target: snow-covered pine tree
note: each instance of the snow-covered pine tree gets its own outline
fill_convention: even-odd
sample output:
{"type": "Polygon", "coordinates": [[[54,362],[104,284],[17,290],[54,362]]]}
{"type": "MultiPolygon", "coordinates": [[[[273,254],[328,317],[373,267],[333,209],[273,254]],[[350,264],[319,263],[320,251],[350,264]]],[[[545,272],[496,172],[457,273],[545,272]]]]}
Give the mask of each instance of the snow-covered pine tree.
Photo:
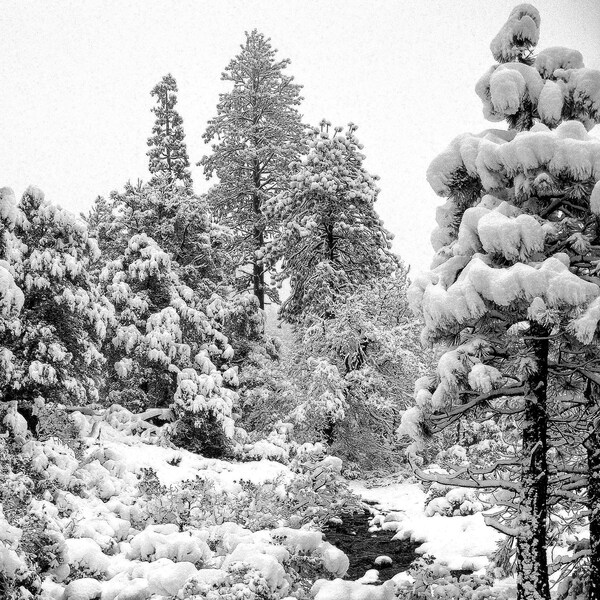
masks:
{"type": "Polygon", "coordinates": [[[217,175],[219,182],[209,192],[209,204],[219,222],[230,227],[236,233],[230,249],[238,269],[235,286],[241,290],[251,290],[258,299],[260,308],[264,308],[266,288],[265,283],[266,268],[262,256],[265,244],[278,224],[263,214],[264,202],[288,187],[289,166],[299,155],[302,130],[301,117],[296,107],[301,103],[300,86],[284,72],[290,63],[289,59],[277,60],[269,39],[257,31],[246,33],[246,40],[239,53],[229,64],[222,75],[222,80],[232,83],[232,89],[220,95],[216,116],[209,121],[204,139],[208,144],[216,138],[210,157],[205,155],[199,164],[203,166],[207,178],[217,175]]]}
{"type": "Polygon", "coordinates": [[[332,316],[328,318],[311,316],[295,332],[297,342],[286,357],[292,389],[287,394],[286,404],[294,406],[292,415],[297,425],[297,431],[311,440],[324,433],[329,434],[333,453],[361,469],[389,468],[395,461],[401,460],[394,432],[399,422],[400,411],[405,408],[411,391],[407,385],[420,373],[425,374],[426,353],[419,345],[419,325],[410,314],[406,294],[408,283],[406,270],[401,269],[392,277],[381,278],[359,286],[350,296],[339,298],[331,307],[332,316]],[[360,437],[361,445],[354,443],[360,437]]]}
{"type": "Polygon", "coordinates": [[[131,238],[123,255],[106,266],[101,274],[101,286],[107,297],[115,305],[116,321],[110,329],[105,350],[110,369],[104,392],[109,402],[117,402],[131,408],[171,407],[177,419],[174,436],[188,439],[184,443],[207,452],[219,452],[223,447],[223,433],[227,438],[233,435],[232,407],[236,394],[226,386],[236,385],[236,368],[227,368],[226,362],[234,353],[215,320],[207,315],[213,308],[205,306],[191,288],[182,284],[171,268],[171,258],[146,234],[137,234],[131,238]],[[192,439],[195,430],[197,440],[192,439]]]}
{"type": "Polygon", "coordinates": [[[0,339],[2,340],[0,348],[0,385],[7,384],[11,381],[14,356],[9,347],[19,334],[21,325],[18,316],[24,303],[24,296],[22,291],[15,282],[13,275],[14,271],[10,264],[11,234],[17,224],[22,224],[23,216],[17,207],[17,203],[13,190],[4,186],[0,191],[0,339]]]}
{"type": "Polygon", "coordinates": [[[379,190],[376,184],[377,177],[369,174],[363,166],[362,146],[354,135],[357,127],[351,123],[346,133],[338,126],[330,135],[328,122],[322,121],[319,128],[309,129],[303,144],[309,149],[296,166],[289,189],[282,192],[268,204],[265,212],[270,219],[281,222],[280,230],[267,246],[267,257],[273,263],[281,260],[281,268],[275,277],[279,282],[288,279],[292,291],[280,308],[280,318],[291,323],[297,323],[309,314],[319,317],[331,317],[331,306],[342,297],[351,295],[359,285],[388,275],[398,267],[398,261],[390,251],[392,236],[383,227],[374,207],[379,190]]]}
{"type": "Polygon", "coordinates": [[[157,116],[152,131],[152,135],[148,140],[149,169],[153,176],[150,183],[158,182],[161,186],[165,183],[181,185],[187,188],[192,188],[192,179],[189,169],[190,165],[186,145],[184,139],[183,121],[175,107],[177,103],[177,82],[171,74],[166,74],[151,92],[151,96],[156,97],[156,106],[152,108],[152,112],[157,116]]]}
{"type": "Polygon", "coordinates": [[[87,218],[90,228],[96,235],[105,260],[114,260],[123,253],[131,236],[146,233],[170,256],[172,266],[182,281],[204,297],[208,299],[223,278],[224,266],[229,267],[227,254],[222,249],[231,236],[225,228],[212,222],[206,198],[194,195],[184,135],[182,119],[175,109],[177,88],[173,76],[167,74],[150,94],[157,97],[157,106],[152,109],[157,118],[153,128],[153,134],[148,140],[149,171],[153,176],[148,184],[140,180],[135,184],[127,182],[123,192],[112,191],[108,200],[99,196],[87,218]]]}
{"type": "Polygon", "coordinates": [[[557,374],[556,361],[583,343],[590,343],[595,330],[600,280],[594,275],[597,267],[598,219],[594,213],[595,183],[600,177],[600,143],[586,132],[600,117],[600,72],[584,68],[579,53],[563,48],[551,48],[533,56],[532,52],[539,38],[539,12],[529,4],[518,5],[490,46],[498,62],[478,83],[476,90],[484,102],[484,114],[491,120],[507,119],[510,131],[488,130],[478,135],[462,134],[429,166],[428,179],[436,193],[449,199],[437,212],[438,227],[431,238],[436,252],[431,271],[416,278],[410,293],[415,307],[425,320],[423,340],[442,346],[435,377],[416,382],[416,406],[405,412],[401,429],[419,442],[424,433],[443,430],[461,420],[508,416],[517,426],[514,457],[500,457],[483,467],[456,466],[447,477],[419,471],[423,478],[488,490],[503,489],[496,502],[504,509],[504,524],[490,518],[487,522],[515,538],[519,600],[550,598],[546,549],[549,476],[548,450],[550,417],[563,407],[554,393],[569,379],[566,370],[557,374]]]}
{"type": "Polygon", "coordinates": [[[114,260],[123,252],[132,236],[146,233],[170,256],[173,268],[184,283],[206,298],[210,297],[221,277],[223,254],[215,243],[221,234],[221,229],[212,224],[205,199],[194,195],[190,189],[156,177],[148,185],[140,181],[135,185],[128,182],[123,192],[112,192],[108,201],[101,197],[97,199],[89,217],[90,223],[96,230],[100,247],[106,260],[114,260]]]}
{"type": "Polygon", "coordinates": [[[99,257],[97,243],[88,236],[85,224],[66,211],[47,201],[38,189],[29,187],[17,207],[20,214],[16,224],[4,267],[11,272],[17,285],[23,292],[16,297],[22,306],[17,327],[3,327],[0,333],[0,344],[3,348],[3,375],[1,393],[5,400],[15,400],[23,407],[30,407],[36,396],[59,403],[81,403],[97,400],[99,375],[105,360],[99,350],[111,312],[111,306],[102,299],[89,274],[90,267],[99,257]]]}

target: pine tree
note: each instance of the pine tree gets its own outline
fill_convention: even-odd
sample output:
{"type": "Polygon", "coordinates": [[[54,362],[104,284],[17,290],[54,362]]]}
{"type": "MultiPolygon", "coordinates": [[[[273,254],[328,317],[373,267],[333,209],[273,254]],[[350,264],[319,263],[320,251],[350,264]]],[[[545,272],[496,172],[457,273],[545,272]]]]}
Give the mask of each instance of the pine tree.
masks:
{"type": "Polygon", "coordinates": [[[192,181],[189,169],[190,165],[186,145],[184,141],[183,120],[175,108],[177,101],[177,84],[172,74],[168,74],[151,90],[151,96],[156,97],[157,105],[151,109],[156,116],[156,120],[152,130],[153,135],[148,140],[149,169],[153,176],[151,184],[157,180],[163,182],[181,185],[191,189],[192,181]]]}
{"type": "Polygon", "coordinates": [[[122,256],[106,265],[100,276],[102,289],[115,308],[116,320],[110,329],[105,351],[110,365],[103,394],[109,402],[123,404],[134,409],[153,407],[172,407],[178,420],[175,427],[175,433],[188,416],[195,425],[192,429],[202,433],[196,441],[196,449],[210,450],[210,441],[204,438],[209,430],[214,439],[220,439],[219,431],[230,437],[233,429],[231,410],[236,394],[226,386],[236,382],[236,369],[227,368],[226,362],[234,354],[217,321],[208,315],[213,309],[202,302],[192,289],[182,284],[171,268],[171,258],[146,234],[137,234],[131,238],[122,256]]]}
{"type": "Polygon", "coordinates": [[[311,316],[295,332],[295,343],[288,359],[289,378],[295,388],[293,416],[299,432],[313,440],[320,435],[326,436],[336,456],[366,469],[387,468],[399,459],[394,432],[399,423],[400,410],[406,408],[406,398],[410,397],[409,383],[420,373],[424,374],[427,355],[419,345],[419,323],[411,318],[406,296],[408,283],[406,270],[401,269],[391,277],[381,278],[359,286],[350,296],[340,298],[330,306],[332,316],[326,318],[311,316]],[[355,442],[359,437],[362,441],[358,447],[355,442]]]}
{"type": "Polygon", "coordinates": [[[2,395],[6,401],[17,400],[21,407],[30,407],[36,397],[60,403],[80,403],[97,400],[100,371],[105,361],[99,350],[111,312],[111,305],[102,299],[89,274],[90,267],[100,256],[95,240],[89,237],[85,225],[69,213],[47,201],[39,190],[29,187],[17,207],[21,215],[16,224],[7,262],[15,282],[22,291],[22,306],[17,327],[4,327],[0,335],[0,343],[3,347],[3,368],[2,395]]]}
{"type": "Polygon", "coordinates": [[[221,78],[232,84],[232,89],[220,95],[216,117],[210,120],[204,136],[206,143],[216,140],[212,147],[212,154],[203,158],[200,162],[208,179],[215,173],[219,180],[209,193],[210,206],[219,222],[230,227],[236,234],[230,250],[241,273],[236,286],[242,290],[251,290],[258,299],[260,308],[264,308],[266,288],[265,283],[266,268],[262,258],[264,246],[277,224],[262,213],[265,201],[287,188],[289,166],[298,156],[302,127],[297,107],[301,103],[300,88],[284,71],[291,62],[286,59],[278,61],[269,39],[255,30],[246,34],[246,41],[239,54],[228,64],[221,78]]]}
{"type": "Polygon", "coordinates": [[[88,219],[90,227],[94,227],[104,258],[113,261],[123,252],[132,236],[145,233],[156,241],[162,249],[168,253],[181,280],[206,298],[210,297],[222,275],[223,254],[216,243],[221,235],[220,229],[212,223],[205,200],[195,195],[187,188],[155,178],[152,184],[145,184],[140,181],[135,185],[128,182],[123,192],[112,192],[108,201],[101,197],[97,199],[88,219]]]}
{"type": "Polygon", "coordinates": [[[14,355],[11,350],[12,341],[20,335],[21,326],[19,315],[24,303],[24,296],[21,289],[14,280],[14,270],[10,264],[12,240],[11,236],[16,224],[22,225],[24,219],[22,214],[18,209],[13,190],[4,186],[0,191],[0,341],[0,385],[4,386],[11,381],[14,361],[14,355]]]}
{"type": "Polygon", "coordinates": [[[593,321],[600,280],[594,276],[599,223],[594,214],[594,182],[599,179],[600,144],[585,132],[598,118],[600,73],[585,69],[578,52],[562,48],[551,48],[532,56],[539,34],[539,13],[531,5],[519,5],[491,45],[494,56],[500,62],[481,79],[476,88],[484,103],[484,114],[491,120],[508,119],[509,131],[488,130],[479,135],[461,135],[429,168],[428,179],[436,193],[449,198],[437,215],[438,227],[431,238],[437,253],[430,271],[416,279],[410,294],[425,323],[423,339],[443,346],[435,377],[418,381],[416,388],[416,406],[404,413],[402,429],[419,443],[424,435],[443,430],[463,419],[507,418],[514,423],[514,453],[482,466],[456,466],[448,477],[418,471],[425,479],[488,490],[502,489],[495,502],[502,510],[503,523],[488,518],[488,523],[516,539],[517,598],[522,599],[549,599],[547,551],[548,496],[560,494],[558,467],[550,458],[559,421],[552,417],[567,407],[558,391],[570,386],[581,389],[582,378],[576,375],[582,344],[590,342],[598,320],[593,321]]]}
{"type": "Polygon", "coordinates": [[[330,136],[328,123],[322,120],[320,128],[313,128],[308,132],[304,144],[309,150],[296,166],[290,189],[282,192],[269,204],[266,215],[281,222],[281,230],[267,247],[267,255],[272,262],[282,261],[280,272],[275,276],[278,281],[289,279],[291,294],[282,304],[280,318],[295,324],[308,314],[320,317],[330,316],[332,304],[352,294],[359,285],[389,274],[397,268],[399,262],[390,251],[392,236],[384,228],[374,209],[379,190],[376,185],[377,177],[370,175],[363,166],[362,146],[355,136],[356,126],[351,124],[345,135],[339,127],[330,136]]]}
{"type": "Polygon", "coordinates": [[[150,94],[157,97],[157,106],[152,109],[157,117],[153,130],[153,136],[148,139],[149,171],[153,174],[150,182],[126,183],[123,192],[112,191],[108,200],[98,196],[87,218],[90,229],[96,235],[105,260],[113,260],[122,254],[132,236],[144,233],[151,237],[170,256],[173,267],[182,281],[206,298],[210,297],[222,278],[227,258],[221,247],[229,235],[222,227],[213,223],[209,213],[206,198],[195,195],[193,191],[182,120],[175,108],[177,87],[173,77],[167,74],[150,94]]]}

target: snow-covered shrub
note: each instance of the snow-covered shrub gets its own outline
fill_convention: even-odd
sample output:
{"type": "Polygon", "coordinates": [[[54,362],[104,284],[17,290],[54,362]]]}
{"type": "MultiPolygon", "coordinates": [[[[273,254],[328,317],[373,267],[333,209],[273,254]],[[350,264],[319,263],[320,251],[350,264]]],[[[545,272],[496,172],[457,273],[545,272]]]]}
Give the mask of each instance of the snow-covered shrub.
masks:
{"type": "Polygon", "coordinates": [[[247,565],[242,562],[237,562],[229,565],[222,578],[216,578],[212,581],[197,577],[193,577],[187,582],[182,591],[182,600],[279,600],[284,597],[283,591],[287,596],[287,587],[283,590],[274,590],[268,578],[258,570],[247,565]]]}
{"type": "Polygon", "coordinates": [[[436,599],[461,600],[506,600],[508,597],[505,591],[494,589],[494,581],[492,576],[474,574],[454,576],[446,566],[435,561],[430,557],[424,557],[414,561],[408,571],[409,577],[405,577],[397,584],[395,597],[399,600],[432,600],[436,599]]]}
{"type": "Polygon", "coordinates": [[[459,488],[452,488],[435,483],[433,483],[430,487],[425,503],[425,515],[430,516],[437,514],[444,516],[463,516],[480,512],[484,509],[484,505],[479,499],[479,495],[473,489],[459,488]]]}
{"type": "Polygon", "coordinates": [[[319,443],[314,444],[306,443],[298,448],[295,457],[290,466],[296,476],[287,484],[287,494],[291,501],[292,513],[295,517],[294,522],[299,523],[317,523],[322,525],[334,517],[363,510],[360,503],[360,499],[351,491],[345,479],[341,474],[343,466],[342,460],[334,456],[326,456],[323,444],[319,443]]]}
{"type": "Polygon", "coordinates": [[[0,597],[10,600],[23,600],[28,598],[27,593],[39,594],[42,575],[62,566],[66,563],[66,551],[65,540],[59,521],[57,513],[46,499],[51,498],[51,493],[55,488],[35,469],[35,465],[23,452],[23,447],[17,443],[0,438],[0,472],[2,476],[0,483],[0,593],[0,597]]]}
{"type": "Polygon", "coordinates": [[[290,438],[292,428],[291,424],[278,422],[275,429],[265,437],[259,432],[253,432],[245,442],[242,447],[238,457],[243,460],[260,460],[264,459],[275,460],[287,464],[290,458],[291,453],[295,450],[296,444],[290,438]]]}

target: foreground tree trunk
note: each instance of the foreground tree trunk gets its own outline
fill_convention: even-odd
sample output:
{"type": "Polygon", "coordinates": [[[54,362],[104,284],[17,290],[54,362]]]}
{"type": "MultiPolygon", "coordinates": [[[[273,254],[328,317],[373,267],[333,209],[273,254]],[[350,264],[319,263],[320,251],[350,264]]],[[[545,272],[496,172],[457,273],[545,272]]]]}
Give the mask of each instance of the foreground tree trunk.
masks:
{"type": "Polygon", "coordinates": [[[590,433],[584,444],[587,452],[588,474],[588,497],[590,540],[590,564],[588,600],[600,600],[600,432],[596,423],[592,423],[590,433]]]}
{"type": "Polygon", "coordinates": [[[523,428],[523,463],[521,473],[521,507],[518,525],[519,533],[516,540],[517,600],[550,600],[547,558],[547,545],[546,541],[548,470],[547,459],[547,415],[546,410],[549,342],[547,330],[533,322],[530,330],[532,339],[530,346],[538,369],[529,379],[531,391],[527,398],[523,428]]]}

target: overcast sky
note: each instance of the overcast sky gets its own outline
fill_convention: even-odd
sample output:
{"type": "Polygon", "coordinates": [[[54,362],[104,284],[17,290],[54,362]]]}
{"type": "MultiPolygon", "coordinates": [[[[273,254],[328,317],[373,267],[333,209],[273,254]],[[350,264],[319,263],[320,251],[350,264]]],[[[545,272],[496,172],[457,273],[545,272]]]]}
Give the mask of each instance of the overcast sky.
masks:
{"type": "MultiPolygon", "coordinates": [[[[483,120],[480,101],[473,91],[476,81],[493,62],[488,45],[517,2],[513,0],[291,0],[97,1],[1,0],[0,21],[0,186],[9,185],[19,196],[30,183],[42,188],[50,199],[77,213],[88,210],[95,197],[123,187],[127,180],[147,179],[146,140],[153,124],[151,88],[169,71],[179,83],[179,111],[183,117],[189,154],[194,164],[209,150],[201,139],[207,120],[214,115],[219,92],[226,89],[219,76],[244,40],[244,31],[256,28],[270,37],[281,58],[291,58],[289,72],[304,86],[302,112],[306,123],[315,124],[324,116],[335,124],[358,123],[369,170],[381,176],[378,211],[395,238],[395,250],[416,269],[427,267],[432,254],[428,236],[434,225],[434,208],[439,202],[425,181],[426,166],[456,135],[496,126],[483,120]]],[[[560,45],[580,49],[587,67],[600,68],[600,2],[596,0],[537,0],[542,20],[539,48],[560,45]]],[[[210,186],[196,166],[193,171],[196,192],[203,192],[210,186]]]]}

